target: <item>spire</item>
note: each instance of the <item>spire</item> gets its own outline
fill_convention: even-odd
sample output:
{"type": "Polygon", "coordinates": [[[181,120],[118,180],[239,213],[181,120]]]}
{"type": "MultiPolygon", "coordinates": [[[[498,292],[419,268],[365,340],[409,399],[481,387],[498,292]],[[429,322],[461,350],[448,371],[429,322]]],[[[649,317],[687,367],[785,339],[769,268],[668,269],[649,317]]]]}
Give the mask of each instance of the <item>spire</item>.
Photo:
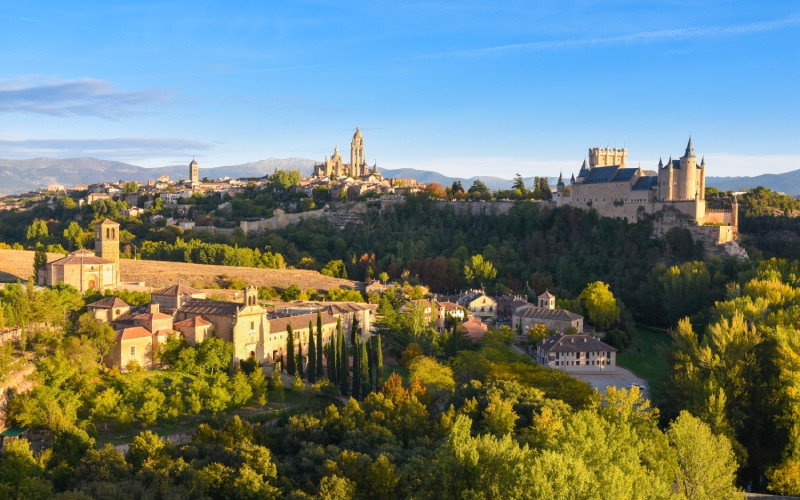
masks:
{"type": "Polygon", "coordinates": [[[658,168],[663,168],[663,164],[661,156],[659,159],[658,168]]]}
{"type": "Polygon", "coordinates": [[[671,168],[673,164],[672,157],[670,156],[667,163],[667,166],[671,168]]]}
{"type": "Polygon", "coordinates": [[[562,188],[565,186],[563,178],[563,172],[561,172],[558,179],[557,186],[557,187],[562,188]]]}
{"type": "Polygon", "coordinates": [[[575,178],[574,173],[572,173],[570,183],[573,184],[575,183],[575,178]]]}
{"type": "Polygon", "coordinates": [[[701,166],[705,166],[705,164],[704,155],[701,160],[701,166]]]}
{"type": "Polygon", "coordinates": [[[581,167],[578,177],[581,178],[586,177],[589,173],[589,168],[588,163],[586,159],[584,159],[584,161],[581,167]]]}
{"type": "Polygon", "coordinates": [[[353,137],[354,139],[360,137],[361,137],[360,127],[357,124],[356,132],[355,132],[353,137]]]}
{"type": "Polygon", "coordinates": [[[690,136],[686,149],[684,157],[695,157],[695,154],[693,148],[691,136],[690,136]]]}

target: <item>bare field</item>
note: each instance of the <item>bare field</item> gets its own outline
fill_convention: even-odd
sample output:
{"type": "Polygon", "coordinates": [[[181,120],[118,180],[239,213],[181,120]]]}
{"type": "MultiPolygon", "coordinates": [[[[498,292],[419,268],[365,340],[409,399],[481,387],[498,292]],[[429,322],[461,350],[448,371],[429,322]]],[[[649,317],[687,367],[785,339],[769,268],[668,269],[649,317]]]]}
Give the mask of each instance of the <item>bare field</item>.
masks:
{"type": "MultiPolygon", "coordinates": [[[[121,259],[120,264],[121,279],[125,282],[144,282],[147,287],[160,288],[176,283],[178,279],[185,282],[203,282],[207,287],[214,283],[223,285],[228,278],[241,277],[249,284],[260,286],[270,286],[280,290],[294,284],[304,290],[311,288],[317,290],[326,290],[338,287],[349,289],[360,289],[363,285],[358,282],[325,276],[314,271],[302,270],[283,270],[237,267],[158,261],[121,259]]],[[[0,250],[0,282],[26,281],[33,273],[34,252],[21,250],[0,250]]],[[[48,254],[48,262],[63,257],[59,254],[48,254]]]]}

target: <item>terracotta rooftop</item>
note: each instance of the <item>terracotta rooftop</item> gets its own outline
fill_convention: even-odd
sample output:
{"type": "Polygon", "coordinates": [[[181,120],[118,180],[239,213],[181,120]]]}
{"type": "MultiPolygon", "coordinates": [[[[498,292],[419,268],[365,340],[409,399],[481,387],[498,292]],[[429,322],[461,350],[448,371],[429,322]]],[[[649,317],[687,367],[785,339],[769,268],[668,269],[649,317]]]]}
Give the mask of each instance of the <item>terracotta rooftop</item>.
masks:
{"type": "Polygon", "coordinates": [[[171,297],[175,297],[180,294],[185,295],[190,295],[201,294],[205,293],[200,290],[195,289],[189,286],[184,283],[179,283],[151,292],[151,295],[167,296],[171,297]]]}
{"type": "Polygon", "coordinates": [[[68,265],[73,264],[86,265],[113,264],[114,261],[102,258],[97,256],[91,251],[84,249],[79,249],[58,260],[48,263],[55,265],[68,265]]]}
{"type": "Polygon", "coordinates": [[[169,319],[173,317],[170,315],[158,312],[159,313],[153,313],[145,312],[137,315],[132,318],[134,320],[150,320],[169,319]]]}
{"type": "Polygon", "coordinates": [[[86,308],[107,309],[111,309],[121,307],[131,307],[126,302],[119,298],[114,296],[109,296],[87,305],[86,308]]]}
{"type": "Polygon", "coordinates": [[[148,337],[152,335],[150,331],[143,327],[139,326],[134,327],[126,328],[116,331],[116,335],[115,339],[118,341],[125,340],[148,337]]]}
{"type": "MultiPolygon", "coordinates": [[[[312,313],[310,314],[306,314],[277,318],[269,320],[270,329],[270,333],[274,333],[285,332],[287,329],[287,325],[291,325],[293,329],[300,329],[307,328],[310,320],[316,330],[316,313],[312,313]]],[[[321,315],[323,325],[328,325],[337,323],[337,318],[331,314],[323,311],[321,315]]]]}
{"type": "Polygon", "coordinates": [[[531,305],[518,310],[518,316],[526,318],[542,319],[568,321],[573,321],[578,319],[582,319],[582,316],[562,309],[549,309],[531,305]]]}
{"type": "Polygon", "coordinates": [[[541,348],[548,352],[576,352],[599,351],[618,351],[615,348],[587,334],[582,334],[568,335],[561,333],[557,333],[542,341],[541,348]]]}
{"type": "Polygon", "coordinates": [[[208,326],[213,324],[200,316],[195,316],[174,324],[173,327],[188,327],[195,328],[203,326],[208,326]]]}
{"type": "Polygon", "coordinates": [[[178,312],[189,314],[204,315],[227,316],[235,316],[241,307],[245,304],[238,302],[218,301],[209,299],[203,299],[191,298],[178,309],[178,312]]]}

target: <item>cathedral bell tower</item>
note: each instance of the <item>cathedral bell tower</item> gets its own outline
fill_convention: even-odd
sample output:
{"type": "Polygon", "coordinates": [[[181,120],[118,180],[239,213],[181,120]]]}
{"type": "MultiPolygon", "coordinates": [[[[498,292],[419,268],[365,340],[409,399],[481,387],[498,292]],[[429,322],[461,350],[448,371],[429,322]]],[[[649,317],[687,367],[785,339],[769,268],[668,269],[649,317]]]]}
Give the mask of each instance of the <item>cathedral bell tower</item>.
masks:
{"type": "Polygon", "coordinates": [[[351,142],[351,154],[350,159],[351,173],[353,177],[362,176],[367,175],[366,168],[366,163],[364,153],[363,137],[358,126],[351,142]]]}

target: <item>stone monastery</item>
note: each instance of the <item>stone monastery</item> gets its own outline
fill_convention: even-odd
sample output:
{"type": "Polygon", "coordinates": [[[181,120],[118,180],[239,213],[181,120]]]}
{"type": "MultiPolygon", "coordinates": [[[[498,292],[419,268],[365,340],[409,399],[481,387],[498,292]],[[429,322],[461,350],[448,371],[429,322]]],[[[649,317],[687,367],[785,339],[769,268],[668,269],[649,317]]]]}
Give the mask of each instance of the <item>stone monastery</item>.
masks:
{"type": "Polygon", "coordinates": [[[734,240],[738,227],[736,199],[729,210],[709,210],[706,205],[705,194],[705,158],[698,164],[690,137],[683,156],[676,160],[670,158],[665,164],[660,159],[656,171],[626,167],[627,149],[589,148],[589,161],[584,160],[577,178],[572,177],[568,187],[560,175],[555,199],[558,206],[569,205],[586,209],[593,208],[603,217],[620,217],[632,222],[637,221],[644,214],[655,215],[661,231],[673,226],[688,227],[695,237],[701,236],[718,244],[723,244],[734,240]]]}

